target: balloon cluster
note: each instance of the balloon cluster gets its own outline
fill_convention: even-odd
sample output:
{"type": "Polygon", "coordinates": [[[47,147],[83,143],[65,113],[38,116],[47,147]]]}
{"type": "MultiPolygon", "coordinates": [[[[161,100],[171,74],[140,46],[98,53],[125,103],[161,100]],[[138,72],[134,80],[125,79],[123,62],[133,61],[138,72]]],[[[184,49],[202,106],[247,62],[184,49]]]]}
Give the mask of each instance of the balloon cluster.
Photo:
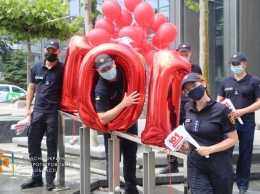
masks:
{"type": "MultiPolygon", "coordinates": [[[[177,29],[175,25],[169,22],[167,22],[167,18],[162,14],[158,13],[154,14],[154,10],[150,4],[141,0],[124,0],[124,4],[126,9],[121,8],[118,2],[114,0],[106,0],[102,5],[102,12],[104,17],[97,20],[95,24],[95,28],[90,31],[87,35],[92,46],[97,46],[104,43],[108,43],[118,38],[127,37],[131,38],[134,41],[130,44],[134,49],[140,53],[145,57],[152,50],[152,46],[158,50],[168,48],[170,44],[174,41],[177,35],[177,29]],[[154,34],[151,41],[148,41],[147,36],[150,30],[154,32],[154,34]]],[[[151,63],[147,64],[151,66],[151,63]]]]}

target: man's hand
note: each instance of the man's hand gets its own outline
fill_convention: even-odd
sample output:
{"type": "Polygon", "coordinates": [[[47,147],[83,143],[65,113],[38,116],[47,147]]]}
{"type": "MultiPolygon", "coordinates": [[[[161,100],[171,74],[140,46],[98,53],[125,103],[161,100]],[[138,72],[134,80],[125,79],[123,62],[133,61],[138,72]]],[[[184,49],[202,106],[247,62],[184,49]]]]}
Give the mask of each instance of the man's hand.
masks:
{"type": "Polygon", "coordinates": [[[234,110],[232,111],[234,116],[236,119],[244,115],[245,114],[246,114],[245,110],[243,109],[236,109],[238,110],[234,110]]]}
{"type": "Polygon", "coordinates": [[[30,109],[26,109],[25,112],[24,116],[27,117],[29,116],[31,119],[31,110],[30,109]]]}
{"type": "Polygon", "coordinates": [[[139,92],[138,94],[137,91],[135,91],[132,93],[128,96],[127,97],[126,92],[122,101],[123,102],[121,102],[124,107],[127,107],[134,104],[138,104],[140,99],[139,95],[140,96],[139,92]]]}

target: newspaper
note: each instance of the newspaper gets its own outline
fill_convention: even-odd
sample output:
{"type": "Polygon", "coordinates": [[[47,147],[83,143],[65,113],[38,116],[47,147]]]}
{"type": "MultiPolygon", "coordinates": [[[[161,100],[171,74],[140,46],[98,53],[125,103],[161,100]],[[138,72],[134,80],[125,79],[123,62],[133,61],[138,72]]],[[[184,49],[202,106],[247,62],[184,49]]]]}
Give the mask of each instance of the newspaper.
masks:
{"type": "MultiPolygon", "coordinates": [[[[221,102],[223,104],[228,107],[231,111],[236,110],[233,104],[230,99],[226,98],[225,100],[221,102]]],[[[243,124],[243,122],[241,118],[239,117],[237,118],[241,125],[243,124]]]]}
{"type": "MultiPolygon", "coordinates": [[[[197,148],[200,148],[200,146],[190,135],[186,130],[184,127],[185,126],[180,125],[167,136],[164,142],[166,146],[172,150],[173,151],[178,151],[186,140],[191,143],[191,144],[197,148]]],[[[210,157],[207,154],[206,158],[210,157]]]]}

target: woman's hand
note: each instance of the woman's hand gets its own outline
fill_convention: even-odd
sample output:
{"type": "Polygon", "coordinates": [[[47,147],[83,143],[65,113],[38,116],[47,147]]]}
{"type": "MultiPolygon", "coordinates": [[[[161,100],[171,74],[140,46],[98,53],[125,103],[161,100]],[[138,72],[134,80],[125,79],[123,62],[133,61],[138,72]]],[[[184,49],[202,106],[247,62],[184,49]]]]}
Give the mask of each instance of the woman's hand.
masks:
{"type": "Polygon", "coordinates": [[[211,148],[209,147],[201,146],[201,147],[196,149],[197,152],[202,156],[209,156],[212,152],[211,153],[211,148]]]}
{"type": "Polygon", "coordinates": [[[190,148],[189,144],[187,143],[183,143],[181,147],[178,151],[181,153],[186,154],[186,153],[190,148]]]}

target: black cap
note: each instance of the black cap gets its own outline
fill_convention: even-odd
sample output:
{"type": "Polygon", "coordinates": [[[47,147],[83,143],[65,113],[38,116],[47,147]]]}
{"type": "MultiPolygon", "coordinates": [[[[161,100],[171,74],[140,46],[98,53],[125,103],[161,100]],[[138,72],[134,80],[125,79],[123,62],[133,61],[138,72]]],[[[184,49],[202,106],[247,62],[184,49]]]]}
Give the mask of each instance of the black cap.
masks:
{"type": "Polygon", "coordinates": [[[236,52],[230,59],[229,63],[238,63],[242,61],[246,61],[246,58],[244,54],[240,52],[236,52]]]}
{"type": "Polygon", "coordinates": [[[182,51],[186,51],[190,52],[191,50],[191,48],[189,44],[187,43],[180,43],[177,49],[177,50],[181,52],[182,51]]]}
{"type": "Polygon", "coordinates": [[[56,40],[49,40],[45,43],[45,47],[43,48],[52,48],[56,50],[60,49],[59,48],[59,42],[56,40]]]}
{"type": "Polygon", "coordinates": [[[97,58],[96,56],[95,62],[95,66],[98,71],[100,71],[105,67],[113,65],[113,60],[109,55],[105,54],[103,54],[99,55],[97,58]]]}
{"type": "Polygon", "coordinates": [[[190,73],[186,75],[185,75],[182,81],[182,89],[184,85],[184,84],[188,82],[194,82],[198,81],[201,77],[199,74],[195,73],[190,73]]]}

